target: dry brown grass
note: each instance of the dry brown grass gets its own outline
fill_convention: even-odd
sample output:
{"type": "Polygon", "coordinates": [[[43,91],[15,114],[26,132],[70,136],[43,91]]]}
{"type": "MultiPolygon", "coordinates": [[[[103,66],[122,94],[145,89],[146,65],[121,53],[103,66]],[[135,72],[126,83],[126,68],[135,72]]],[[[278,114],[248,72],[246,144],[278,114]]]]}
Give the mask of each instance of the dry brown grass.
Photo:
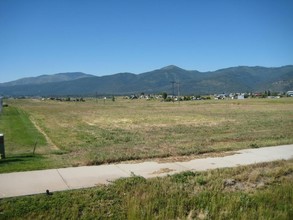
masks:
{"type": "Polygon", "coordinates": [[[85,102],[66,102],[31,100],[12,100],[9,104],[25,110],[30,116],[60,150],[47,155],[55,161],[61,161],[62,166],[81,165],[113,162],[137,159],[174,157],[215,152],[229,151],[243,148],[269,146],[293,143],[293,99],[288,98],[276,100],[260,99],[233,101],[222,101],[218,100],[176,103],[168,103],[156,101],[136,100],[126,100],[118,98],[115,102],[109,101],[96,103],[93,99],[85,102]]]}

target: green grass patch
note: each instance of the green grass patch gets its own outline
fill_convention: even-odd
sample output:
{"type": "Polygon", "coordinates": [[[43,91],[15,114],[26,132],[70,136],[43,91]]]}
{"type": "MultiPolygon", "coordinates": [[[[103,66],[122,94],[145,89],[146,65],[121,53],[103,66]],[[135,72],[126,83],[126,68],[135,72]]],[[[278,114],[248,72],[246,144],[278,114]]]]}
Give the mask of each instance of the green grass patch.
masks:
{"type": "Polygon", "coordinates": [[[7,172],[29,170],[42,169],[50,167],[47,163],[44,156],[40,155],[39,152],[44,153],[46,148],[46,141],[44,137],[35,127],[29,119],[29,115],[24,111],[16,107],[11,106],[4,108],[0,117],[0,133],[3,133],[4,135],[6,159],[0,160],[0,173],[7,172]]]}
{"type": "Polygon", "coordinates": [[[41,155],[23,154],[16,154],[18,155],[11,156],[7,156],[6,159],[0,160],[0,168],[2,173],[12,172],[25,171],[35,170],[46,169],[51,168],[52,166],[49,161],[45,157],[41,155]]]}
{"type": "Polygon", "coordinates": [[[33,152],[34,147],[37,142],[37,147],[42,147],[46,145],[46,141],[42,134],[36,129],[30,120],[28,114],[24,111],[19,108],[12,106],[2,109],[4,110],[0,117],[0,132],[4,134],[5,143],[5,147],[7,155],[11,155],[20,153],[24,153],[33,152]]]}

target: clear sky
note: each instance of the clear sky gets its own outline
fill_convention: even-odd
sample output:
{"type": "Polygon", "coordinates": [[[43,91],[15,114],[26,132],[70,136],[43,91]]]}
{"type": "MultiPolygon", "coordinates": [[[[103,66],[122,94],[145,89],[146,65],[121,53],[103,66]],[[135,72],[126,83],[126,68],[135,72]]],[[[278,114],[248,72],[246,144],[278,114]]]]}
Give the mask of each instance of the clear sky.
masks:
{"type": "Polygon", "coordinates": [[[25,77],[64,72],[79,71],[96,75],[107,75],[122,72],[140,73],[156,69],[173,64],[185,69],[204,71],[210,71],[222,68],[241,65],[274,67],[293,64],[293,0],[288,0],[0,0],[0,83],[25,77]]]}

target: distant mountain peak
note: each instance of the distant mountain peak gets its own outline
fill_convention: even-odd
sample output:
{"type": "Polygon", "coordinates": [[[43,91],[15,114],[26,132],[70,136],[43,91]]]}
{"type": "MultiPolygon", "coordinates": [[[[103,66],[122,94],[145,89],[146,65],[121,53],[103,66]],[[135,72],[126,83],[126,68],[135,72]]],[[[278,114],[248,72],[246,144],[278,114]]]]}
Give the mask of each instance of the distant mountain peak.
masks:
{"type": "MultiPolygon", "coordinates": [[[[61,73],[57,73],[52,75],[58,76],[59,75],[74,76],[79,76],[90,75],[82,72],[63,72],[61,73]]],[[[44,76],[49,76],[47,75],[41,75],[44,76]]]]}
{"type": "Polygon", "coordinates": [[[169,65],[160,69],[163,70],[170,70],[179,69],[183,69],[179,67],[174,65],[169,65]]]}

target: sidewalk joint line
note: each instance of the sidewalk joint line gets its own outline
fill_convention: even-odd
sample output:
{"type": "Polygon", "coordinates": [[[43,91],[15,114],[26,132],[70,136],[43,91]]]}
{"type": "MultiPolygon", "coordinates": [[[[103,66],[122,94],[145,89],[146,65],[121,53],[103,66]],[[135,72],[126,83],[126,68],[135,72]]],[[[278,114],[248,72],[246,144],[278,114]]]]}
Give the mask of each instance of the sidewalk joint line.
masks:
{"type": "Polygon", "coordinates": [[[123,168],[119,167],[119,164],[115,164],[115,166],[123,172],[130,176],[132,175],[130,174],[134,172],[131,171],[127,172],[129,171],[122,169],[123,168]]]}
{"type": "Polygon", "coordinates": [[[173,163],[183,168],[188,170],[189,168],[182,165],[179,163],[183,163],[181,162],[175,162],[173,163]]]}
{"type": "Polygon", "coordinates": [[[58,168],[57,170],[56,168],[57,172],[61,178],[63,182],[64,182],[68,189],[71,189],[67,183],[66,181],[60,173],[58,168]]]}

